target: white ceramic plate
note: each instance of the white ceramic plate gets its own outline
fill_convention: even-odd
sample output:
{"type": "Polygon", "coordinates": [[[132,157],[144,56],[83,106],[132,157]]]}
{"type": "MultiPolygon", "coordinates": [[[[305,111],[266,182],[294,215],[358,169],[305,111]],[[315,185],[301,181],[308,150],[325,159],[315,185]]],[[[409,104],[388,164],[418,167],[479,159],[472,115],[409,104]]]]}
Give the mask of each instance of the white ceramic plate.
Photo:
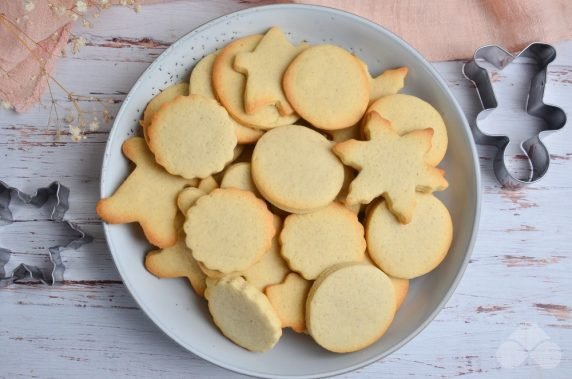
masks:
{"type": "Polygon", "coordinates": [[[351,14],[327,8],[301,5],[274,5],[241,11],[214,20],[192,31],[168,48],[141,76],[125,99],[109,138],[102,167],[101,197],[109,197],[130,172],[130,165],[121,152],[121,144],[138,130],[138,121],[148,101],[162,89],[173,83],[187,80],[193,65],[203,56],[223,46],[232,39],[255,33],[262,33],[272,26],[280,26],[296,44],[304,40],[312,44],[332,43],[350,50],[366,62],[375,75],[385,69],[404,65],[410,68],[404,91],[425,99],[440,111],[448,127],[449,147],[445,161],[440,165],[446,169],[450,188],[439,195],[445,202],[451,213],[455,230],[453,244],[445,261],[433,272],[412,282],[407,300],[399,311],[391,327],[382,339],[365,350],[343,355],[328,352],[322,349],[307,336],[286,331],[275,349],[263,354],[249,352],[228,341],[211,322],[204,300],[198,298],[184,279],[157,279],[146,271],[143,264],[144,253],[150,249],[137,225],[105,225],[106,237],[115,262],[126,285],[142,309],[169,336],[195,354],[220,366],[245,374],[266,377],[321,377],[343,373],[371,363],[397,350],[422,330],[437,314],[453,292],[467,264],[476,234],[480,207],[480,178],[475,149],[464,115],[439,75],[419,54],[400,39],[376,24],[351,14]]]}

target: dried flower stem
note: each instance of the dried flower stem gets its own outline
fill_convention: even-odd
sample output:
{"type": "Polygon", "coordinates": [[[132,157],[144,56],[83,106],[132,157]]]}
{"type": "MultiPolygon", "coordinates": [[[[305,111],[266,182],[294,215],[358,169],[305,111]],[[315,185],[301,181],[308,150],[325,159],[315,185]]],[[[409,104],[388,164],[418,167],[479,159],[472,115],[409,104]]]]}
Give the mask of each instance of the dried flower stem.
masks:
{"type": "MultiPolygon", "coordinates": [[[[48,128],[51,124],[55,115],[56,139],[60,137],[60,127],[62,120],[68,124],[69,131],[74,142],[85,138],[85,133],[88,127],[91,132],[99,128],[99,120],[94,116],[92,121],[87,124],[86,115],[96,113],[95,109],[91,112],[82,111],[79,101],[85,100],[103,103],[100,99],[86,96],[76,95],[66,89],[64,85],[46,70],[46,63],[44,58],[37,55],[36,48],[40,47],[45,53],[52,54],[47,49],[36,41],[18,26],[19,19],[14,22],[6,14],[0,13],[0,25],[7,25],[6,29],[30,54],[38,63],[40,67],[40,75],[45,77],[50,98],[50,107],[48,119],[48,128]],[[53,83],[57,86],[66,96],[75,111],[76,117],[67,115],[62,119],[58,110],[58,103],[54,95],[53,83]],[[76,125],[71,124],[75,119],[76,125]]],[[[112,4],[106,1],[76,0],[75,5],[70,9],[64,5],[49,1],[48,6],[57,15],[70,17],[70,22],[80,19],[84,27],[93,27],[88,17],[89,7],[93,7],[96,11],[91,17],[96,18],[102,10],[109,8],[112,4]]],[[[75,54],[85,44],[85,39],[72,35],[73,46],[71,51],[75,54]]],[[[140,12],[140,5],[138,0],[121,0],[119,4],[131,8],[136,12],[140,12]]],[[[112,118],[108,109],[103,105],[102,118],[105,123],[109,122],[112,118]]],[[[7,70],[0,68],[5,76],[15,81],[7,70]]],[[[26,10],[27,12],[33,11],[33,6],[26,10]]],[[[9,103],[2,102],[3,107],[9,103]]]]}
{"type": "MultiPolygon", "coordinates": [[[[64,85],[48,72],[45,67],[45,60],[37,55],[34,48],[30,44],[35,47],[39,47],[43,49],[47,52],[47,50],[19,27],[3,13],[0,16],[0,23],[8,26],[6,29],[30,54],[33,58],[37,60],[40,66],[41,75],[45,76],[49,94],[51,99],[48,120],[48,126],[50,126],[52,119],[52,112],[55,116],[56,124],[56,135],[59,139],[61,119],[58,110],[57,102],[50,81],[51,81],[60,89],[64,92],[75,110],[78,124],[76,128],[79,128],[80,133],[75,133],[74,140],[78,140],[82,138],[85,127],[83,119],[83,115],[87,113],[82,110],[78,102],[81,98],[66,89],[64,85]],[[23,35],[28,41],[24,40],[23,35]]],[[[9,71],[2,69],[9,78],[9,71]]],[[[73,127],[70,124],[70,129],[73,127]]]]}

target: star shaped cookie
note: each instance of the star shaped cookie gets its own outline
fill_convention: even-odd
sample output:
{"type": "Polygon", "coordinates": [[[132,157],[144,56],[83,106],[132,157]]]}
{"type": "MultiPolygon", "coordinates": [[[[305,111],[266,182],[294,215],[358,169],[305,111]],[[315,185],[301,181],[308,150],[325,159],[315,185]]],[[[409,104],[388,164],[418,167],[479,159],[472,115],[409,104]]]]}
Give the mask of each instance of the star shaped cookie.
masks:
{"type": "Polygon", "coordinates": [[[356,169],[360,172],[350,185],[349,193],[346,200],[347,204],[365,204],[369,203],[378,196],[383,196],[392,212],[402,224],[410,223],[415,207],[415,192],[430,192],[447,188],[448,184],[444,177],[444,171],[426,163],[425,156],[431,145],[431,140],[433,132],[431,128],[413,131],[401,136],[394,131],[388,121],[384,119],[375,112],[369,112],[364,123],[364,131],[368,141],[350,140],[336,144],[333,148],[334,153],[341,159],[343,163],[356,169]]]}
{"type": "Polygon", "coordinates": [[[102,199],[97,203],[96,210],[99,216],[107,222],[112,224],[138,222],[141,226],[148,241],[154,245],[163,248],[175,245],[177,241],[177,229],[175,219],[177,212],[177,196],[182,189],[187,186],[193,186],[197,185],[197,180],[188,180],[168,173],[156,163],[143,138],[139,137],[133,137],[124,142],[122,149],[127,158],[137,165],[134,170],[120,186],[111,197],[102,199]]]}
{"type": "Polygon", "coordinates": [[[247,75],[244,103],[246,113],[250,114],[267,105],[275,105],[281,115],[285,116],[293,114],[294,110],[288,102],[282,90],[282,77],[289,64],[301,51],[307,48],[306,43],[296,46],[292,45],[280,28],[272,27],[264,36],[252,52],[245,52],[237,54],[234,63],[234,69],[247,75]]]}

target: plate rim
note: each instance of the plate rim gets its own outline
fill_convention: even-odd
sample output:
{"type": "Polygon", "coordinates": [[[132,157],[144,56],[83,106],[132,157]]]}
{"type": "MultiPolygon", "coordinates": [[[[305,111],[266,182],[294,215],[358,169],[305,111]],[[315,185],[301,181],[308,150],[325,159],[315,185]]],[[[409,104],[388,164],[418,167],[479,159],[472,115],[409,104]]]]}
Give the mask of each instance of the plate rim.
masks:
{"type": "Polygon", "coordinates": [[[164,325],[157,318],[155,314],[140,300],[134,286],[125,276],[116,258],[110,237],[109,224],[102,221],[106,243],[108,247],[116,267],[130,295],[148,318],[164,333],[186,350],[195,355],[213,364],[233,372],[251,376],[270,378],[324,378],[344,374],[372,364],[392,354],[404,346],[420,334],[439,314],[450,299],[458,286],[467,268],[477,237],[480,221],[482,198],[482,191],[481,174],[476,147],[465,114],[443,79],[430,62],[414,48],[400,37],[382,26],[368,19],[350,12],[326,6],[303,4],[272,4],[248,8],[225,14],[202,24],[177,39],[154,60],[137,79],[124,99],[115,119],[107,140],[100,172],[100,181],[99,194],[101,199],[104,191],[105,179],[104,173],[109,164],[109,157],[111,153],[111,144],[119,128],[117,124],[128,105],[130,99],[149,72],[154,70],[172,50],[176,50],[183,41],[200,32],[231,17],[239,17],[245,14],[259,12],[263,10],[277,10],[295,8],[323,11],[335,15],[352,19],[380,32],[385,33],[399,42],[403,48],[425,64],[429,73],[451,102],[455,111],[462,116],[462,128],[469,137],[468,139],[473,169],[475,173],[475,212],[473,217],[471,234],[463,262],[452,283],[440,302],[436,305],[434,310],[420,325],[398,343],[393,346],[386,351],[363,361],[338,370],[325,371],[319,374],[299,375],[270,375],[251,370],[239,368],[225,362],[216,357],[191,349],[164,325]]]}

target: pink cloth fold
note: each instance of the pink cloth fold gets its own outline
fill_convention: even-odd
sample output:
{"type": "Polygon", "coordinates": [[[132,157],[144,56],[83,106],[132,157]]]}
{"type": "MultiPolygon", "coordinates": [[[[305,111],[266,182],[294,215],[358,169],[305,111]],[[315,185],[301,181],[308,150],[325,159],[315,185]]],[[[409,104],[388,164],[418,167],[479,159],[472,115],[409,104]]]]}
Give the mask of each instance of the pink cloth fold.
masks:
{"type": "MultiPolygon", "coordinates": [[[[301,0],[293,2],[321,5],[338,8],[360,15],[382,25],[400,36],[423,54],[427,59],[435,61],[469,58],[477,47],[487,44],[498,44],[512,51],[520,50],[531,42],[538,41],[550,43],[572,38],[572,29],[567,24],[572,18],[572,1],[566,0],[373,0],[350,1],[340,0],[301,0]]],[[[30,42],[28,36],[39,44],[30,44],[31,52],[14,35],[14,28],[3,20],[0,24],[0,99],[11,104],[16,111],[24,111],[38,101],[47,83],[43,76],[40,61],[45,62],[44,68],[49,73],[70,36],[71,18],[57,14],[44,0],[34,1],[34,9],[26,10],[24,0],[0,1],[0,12],[17,24],[22,31],[18,37],[23,41],[30,42]]],[[[75,5],[74,0],[60,0],[52,2],[70,9],[75,5]]],[[[269,4],[269,0],[249,0],[249,5],[269,4]]],[[[139,0],[140,3],[158,2],[170,0],[139,0]]]]}
{"type": "Polygon", "coordinates": [[[342,9],[365,17],[383,26],[398,35],[418,50],[430,61],[439,61],[469,58],[479,46],[490,44],[498,44],[511,51],[518,51],[535,41],[550,43],[572,38],[572,28],[568,25],[572,17],[572,1],[568,0],[384,0],[353,1],[334,0],[302,0],[294,2],[327,6],[342,9]]]}

